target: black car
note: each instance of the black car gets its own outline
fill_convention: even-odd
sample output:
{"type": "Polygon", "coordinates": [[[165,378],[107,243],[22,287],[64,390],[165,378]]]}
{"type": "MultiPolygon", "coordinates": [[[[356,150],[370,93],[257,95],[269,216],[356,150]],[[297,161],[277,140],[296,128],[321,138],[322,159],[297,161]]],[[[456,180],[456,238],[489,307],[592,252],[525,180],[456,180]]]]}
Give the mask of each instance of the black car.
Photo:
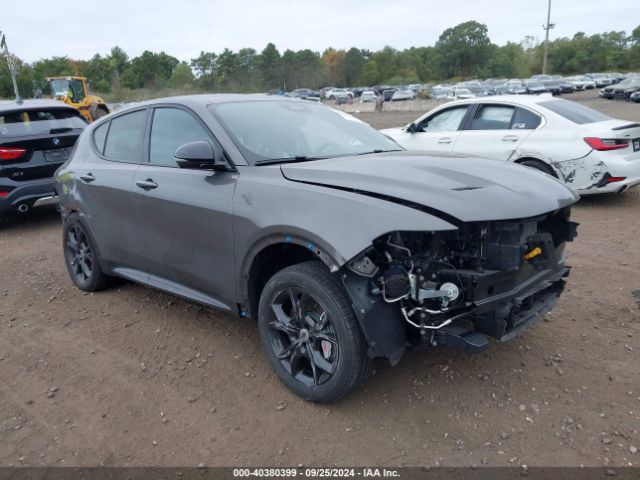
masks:
{"type": "Polygon", "coordinates": [[[388,88],[390,89],[385,89],[382,93],[383,97],[385,102],[390,101],[391,101],[394,94],[394,93],[399,90],[395,88],[388,88]]]}
{"type": "Polygon", "coordinates": [[[11,212],[27,212],[39,198],[52,196],[54,190],[53,175],[57,168],[66,161],[77,139],[87,123],[79,111],[60,102],[49,100],[26,100],[22,101],[0,101],[0,214],[11,212]]]}
{"type": "Polygon", "coordinates": [[[321,97],[320,93],[307,88],[301,88],[291,91],[287,96],[304,99],[311,99],[319,101],[321,97]]]}
{"type": "Polygon", "coordinates": [[[631,95],[636,92],[640,90],[640,78],[629,78],[624,80],[618,84],[612,86],[613,92],[612,96],[616,99],[629,100],[631,95]]]}
{"type": "Polygon", "coordinates": [[[398,144],[366,124],[326,106],[297,99],[251,95],[198,95],[153,100],[98,120],[84,131],[70,160],[55,174],[64,224],[62,246],[68,272],[79,289],[92,292],[108,286],[115,275],[256,320],[267,358],[282,381],[297,394],[314,401],[334,401],[346,394],[370,374],[374,357],[383,357],[396,365],[408,345],[449,346],[476,353],[489,346],[488,336],[505,341],[525,330],[552,308],[564,287],[566,243],[574,238],[576,225],[570,221],[570,207],[579,198],[568,187],[546,174],[524,166],[500,164],[492,160],[403,151],[398,144]]]}
{"type": "Polygon", "coordinates": [[[614,85],[610,85],[601,89],[600,94],[601,98],[611,99],[615,98],[615,92],[616,86],[614,85]]]}
{"type": "Polygon", "coordinates": [[[547,92],[548,92],[555,96],[560,94],[562,93],[562,89],[559,84],[558,81],[554,80],[544,80],[542,83],[544,86],[547,92]]]}
{"type": "Polygon", "coordinates": [[[561,88],[561,93],[572,93],[576,91],[576,86],[570,82],[563,79],[557,81],[557,86],[561,88]]]}

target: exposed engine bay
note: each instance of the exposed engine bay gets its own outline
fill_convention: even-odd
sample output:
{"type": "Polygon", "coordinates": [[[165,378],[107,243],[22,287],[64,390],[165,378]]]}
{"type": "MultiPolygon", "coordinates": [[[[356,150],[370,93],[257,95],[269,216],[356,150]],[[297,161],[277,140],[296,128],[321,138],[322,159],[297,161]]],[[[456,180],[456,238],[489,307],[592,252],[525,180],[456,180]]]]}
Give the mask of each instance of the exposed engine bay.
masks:
{"type": "MultiPolygon", "coordinates": [[[[487,343],[482,334],[505,340],[515,335],[552,307],[564,285],[562,278],[568,274],[568,267],[564,266],[564,243],[575,238],[577,225],[569,220],[569,207],[541,217],[518,220],[464,223],[457,230],[434,232],[393,232],[376,239],[370,248],[348,263],[347,268],[359,277],[366,277],[370,311],[372,301],[395,307],[407,327],[407,340],[420,339],[433,345],[448,344],[470,350],[481,350],[487,343]]],[[[349,276],[345,283],[352,296],[355,292],[349,276]]],[[[360,290],[354,299],[362,298],[360,290]]],[[[367,307],[360,309],[360,313],[367,312],[367,307]]]]}

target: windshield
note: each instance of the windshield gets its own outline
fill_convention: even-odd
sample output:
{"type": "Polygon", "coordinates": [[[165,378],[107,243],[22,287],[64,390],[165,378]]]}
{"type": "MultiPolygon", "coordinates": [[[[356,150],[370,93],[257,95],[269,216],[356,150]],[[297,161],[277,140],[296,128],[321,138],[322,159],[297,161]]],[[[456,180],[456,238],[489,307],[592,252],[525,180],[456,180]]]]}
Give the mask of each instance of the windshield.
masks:
{"type": "Polygon", "coordinates": [[[68,96],[72,101],[77,102],[81,101],[84,97],[82,81],[78,79],[54,79],[50,81],[51,94],[54,96],[68,96]]]}
{"type": "Polygon", "coordinates": [[[250,164],[265,163],[270,160],[281,161],[309,160],[314,159],[362,154],[377,151],[401,150],[397,144],[371,127],[352,116],[325,106],[297,101],[248,101],[214,104],[209,107],[250,164]]]}
{"type": "Polygon", "coordinates": [[[53,133],[60,133],[68,130],[84,128],[87,124],[80,113],[70,108],[50,108],[48,109],[26,110],[16,110],[8,112],[0,112],[0,137],[7,137],[37,135],[53,133]]]}

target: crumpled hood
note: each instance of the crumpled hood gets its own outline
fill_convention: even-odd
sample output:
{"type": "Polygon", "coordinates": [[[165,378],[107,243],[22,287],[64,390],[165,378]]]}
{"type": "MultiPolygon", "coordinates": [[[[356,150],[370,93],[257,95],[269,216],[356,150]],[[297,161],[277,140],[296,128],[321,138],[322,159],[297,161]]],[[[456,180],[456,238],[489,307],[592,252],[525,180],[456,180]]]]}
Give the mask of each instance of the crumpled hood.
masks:
{"type": "MultiPolygon", "coordinates": [[[[283,175],[289,180],[354,191],[358,193],[381,197],[399,203],[405,201],[420,205],[466,222],[525,218],[540,215],[574,203],[580,198],[562,183],[543,173],[526,167],[460,155],[419,152],[393,152],[280,165],[283,175]]],[[[371,212],[374,220],[376,212],[371,212]]]]}

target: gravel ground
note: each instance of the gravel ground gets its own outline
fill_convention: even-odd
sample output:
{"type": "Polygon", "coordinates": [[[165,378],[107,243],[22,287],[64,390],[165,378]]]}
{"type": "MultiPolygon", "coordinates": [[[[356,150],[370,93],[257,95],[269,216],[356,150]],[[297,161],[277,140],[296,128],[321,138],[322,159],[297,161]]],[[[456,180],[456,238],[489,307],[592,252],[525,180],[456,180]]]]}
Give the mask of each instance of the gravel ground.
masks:
{"type": "MultiPolygon", "coordinates": [[[[640,309],[631,292],[640,289],[640,190],[617,196],[582,200],[573,212],[580,225],[579,237],[568,249],[573,270],[566,290],[554,312],[519,338],[505,344],[494,344],[476,356],[443,349],[410,351],[397,368],[380,363],[372,380],[340,403],[324,407],[302,401],[289,392],[273,374],[261,350],[255,323],[228,316],[184,300],[131,283],[97,294],[85,294],[72,286],[62,261],[60,221],[54,212],[44,211],[3,221],[0,228],[0,465],[227,465],[295,466],[300,465],[598,465],[619,466],[640,464],[640,370],[640,309]]],[[[640,121],[640,105],[601,100],[589,92],[570,97],[622,118],[640,121]]],[[[359,114],[376,127],[399,126],[419,116],[419,110],[359,114]]]]}

